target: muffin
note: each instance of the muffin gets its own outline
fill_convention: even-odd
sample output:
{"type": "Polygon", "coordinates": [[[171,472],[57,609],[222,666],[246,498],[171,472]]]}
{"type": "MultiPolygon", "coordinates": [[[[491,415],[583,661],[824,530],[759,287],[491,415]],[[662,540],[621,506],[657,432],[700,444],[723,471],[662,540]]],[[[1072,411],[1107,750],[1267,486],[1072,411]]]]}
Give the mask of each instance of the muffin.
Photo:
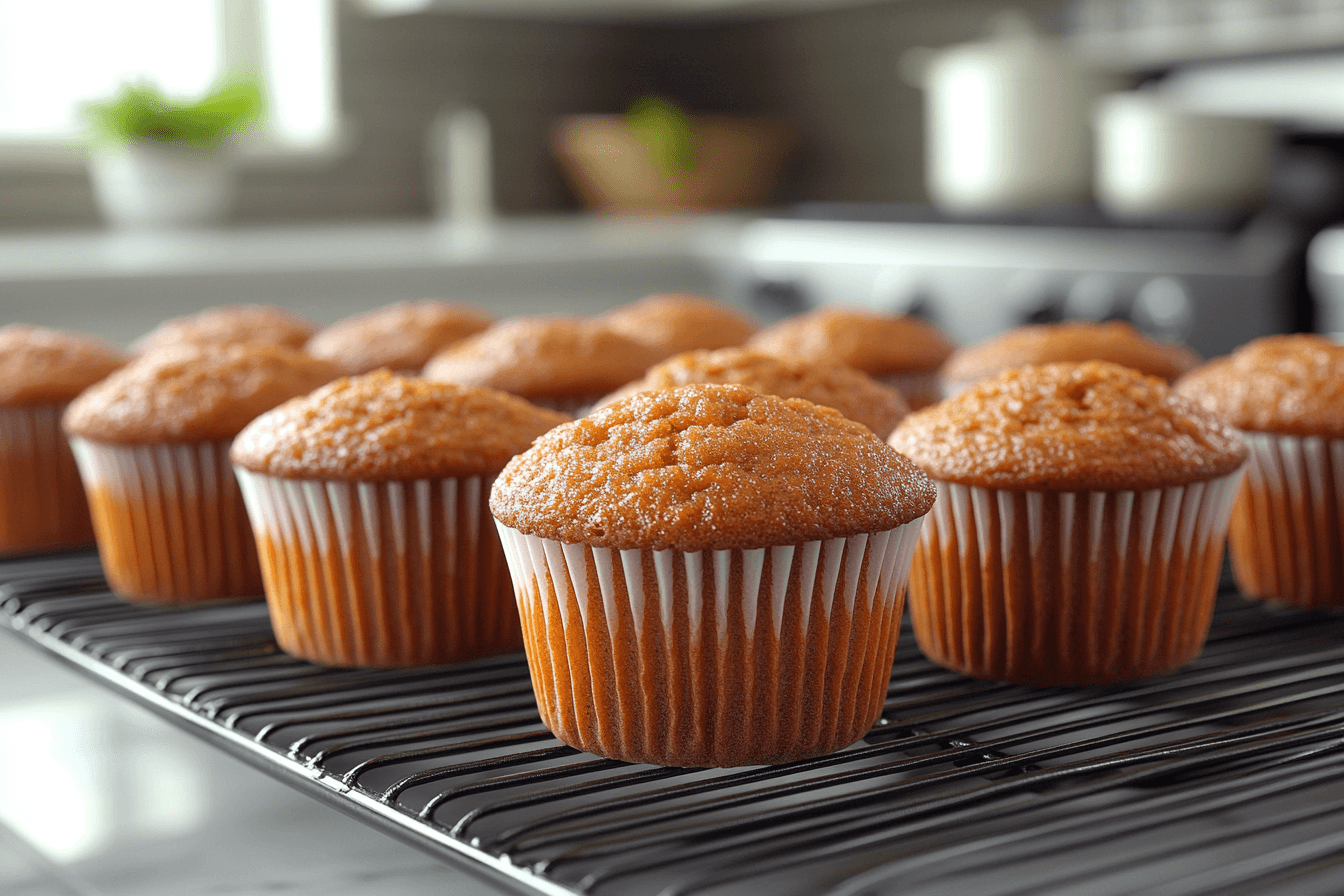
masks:
{"type": "Polygon", "coordinates": [[[134,343],[132,348],[140,353],[181,344],[207,343],[220,344],[259,342],[299,349],[319,330],[315,324],[285,309],[269,305],[242,304],[213,307],[195,314],[167,320],[134,343]]]}
{"type": "Polygon", "coordinates": [[[757,326],[750,317],[728,305],[698,295],[677,293],[663,293],[652,295],[612,310],[597,319],[606,326],[649,347],[658,360],[697,349],[711,349],[742,345],[756,332],[757,326]]]}
{"type": "Polygon", "coordinates": [[[846,417],[863,424],[884,440],[910,409],[896,388],[879,383],[853,368],[815,363],[769,355],[749,349],[731,347],[712,351],[695,351],[679,355],[653,367],[640,379],[628,384],[600,401],[597,406],[604,406],[637,393],[697,383],[734,383],[784,398],[800,398],[837,410],[846,417]]]}
{"type": "Polygon", "coordinates": [[[498,391],[430,382],[381,372],[339,380],[257,417],[234,441],[232,456],[254,530],[275,638],[287,653],[328,665],[398,667],[449,663],[521,649],[522,635],[506,561],[487,506],[490,484],[508,460],[567,417],[498,391]]]}
{"type": "Polygon", "coordinates": [[[747,346],[767,353],[824,363],[850,366],[899,389],[911,408],[918,409],[937,402],[943,397],[937,375],[939,369],[955,348],[954,344],[936,327],[914,316],[893,316],[852,308],[827,308],[791,317],[762,331],[749,340],[747,346]]]}
{"type": "Polygon", "coordinates": [[[1200,363],[1200,357],[1184,345],[1155,341],[1124,321],[1095,322],[1072,321],[1063,323],[1020,326],[979,344],[957,350],[948,358],[941,371],[944,393],[954,396],[971,384],[991,377],[1007,369],[1054,362],[1108,361],[1132,368],[1171,383],[1200,363]]]}
{"type": "Polygon", "coordinates": [[[1240,428],[1251,450],[1245,478],[1233,510],[1229,533],[1230,556],[1237,583],[1247,596],[1276,599],[1303,607],[1344,608],[1344,347],[1320,336],[1301,334],[1258,339],[1223,358],[1214,359],[1178,382],[1176,391],[1240,428]]]}
{"type": "Polygon", "coordinates": [[[782,399],[736,385],[705,384],[638,394],[551,431],[506,466],[492,489],[490,505],[502,535],[516,590],[528,659],[543,721],[560,739],[578,748],[617,760],[684,766],[724,766],[784,762],[837,750],[862,737],[879,714],[890,675],[911,551],[935,492],[925,476],[861,425],[801,399],[782,399]]]}
{"type": "Polygon", "coordinates": [[[289,348],[261,343],[184,345],[150,351],[80,395],[67,409],[64,419],[87,495],[104,570],[111,587],[123,597],[171,603],[261,595],[262,584],[253,538],[227,453],[233,437],[258,414],[339,376],[337,366],[289,348]]]}
{"type": "Polygon", "coordinates": [[[338,363],[350,374],[366,373],[384,367],[400,372],[417,373],[435,353],[464,338],[487,329],[494,321],[493,316],[467,305],[443,301],[427,301],[403,302],[348,317],[320,331],[306,343],[305,350],[311,355],[338,363]]]}
{"type": "Polygon", "coordinates": [[[129,358],[110,344],[88,336],[20,324],[0,327],[0,555],[80,546],[93,543],[94,535],[84,492],[70,447],[59,425],[66,404],[86,388],[122,366],[129,358]]]}
{"type": "Polygon", "coordinates": [[[1034,685],[1082,685],[1128,681],[1175,670],[1201,650],[1215,601],[1228,517],[1247,450],[1233,427],[1172,392],[1163,381],[1108,362],[1038,365],[1009,371],[903,420],[888,441],[937,482],[939,496],[916,551],[910,586],[910,612],[919,644],[929,659],[971,676],[1034,685]]]}
{"type": "Polygon", "coordinates": [[[641,376],[658,358],[649,348],[599,323],[575,317],[556,316],[512,319],[498,324],[485,331],[454,344],[433,357],[421,373],[430,380],[491,388],[517,395],[533,403],[571,414],[581,411],[616,388],[641,376]]]}

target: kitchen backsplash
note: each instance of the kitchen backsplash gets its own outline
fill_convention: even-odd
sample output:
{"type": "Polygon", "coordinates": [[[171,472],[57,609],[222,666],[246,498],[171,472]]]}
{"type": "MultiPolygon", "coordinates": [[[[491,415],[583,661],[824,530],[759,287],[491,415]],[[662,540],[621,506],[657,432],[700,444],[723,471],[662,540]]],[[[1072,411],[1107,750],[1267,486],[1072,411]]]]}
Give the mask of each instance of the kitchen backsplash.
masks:
{"type": "MultiPolygon", "coordinates": [[[[492,124],[496,203],[504,213],[542,213],[575,207],[548,150],[548,136],[555,119],[570,112],[619,111],[645,92],[668,94],[694,111],[764,113],[790,120],[802,133],[803,149],[778,198],[782,202],[817,200],[917,201],[923,198],[921,96],[898,77],[897,60],[906,47],[943,45],[982,37],[990,17],[1007,8],[1020,9],[1048,30],[1057,25],[1061,0],[906,0],[746,21],[593,24],[428,14],[380,18],[343,6],[339,24],[340,94],[352,135],[348,149],[335,163],[257,167],[244,173],[234,220],[247,222],[424,216],[430,212],[425,129],[440,109],[463,104],[483,109],[492,124]]],[[[98,220],[86,176],[79,170],[20,171],[0,170],[0,227],[91,226],[98,220]]]]}

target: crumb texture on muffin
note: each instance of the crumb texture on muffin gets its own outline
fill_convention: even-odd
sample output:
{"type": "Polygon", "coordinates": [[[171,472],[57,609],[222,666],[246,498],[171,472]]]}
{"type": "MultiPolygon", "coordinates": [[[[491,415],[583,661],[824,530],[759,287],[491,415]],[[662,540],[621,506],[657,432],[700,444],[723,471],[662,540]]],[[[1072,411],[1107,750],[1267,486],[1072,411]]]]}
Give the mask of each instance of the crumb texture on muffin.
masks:
{"type": "Polygon", "coordinates": [[[10,324],[0,328],[0,406],[20,406],[64,403],[125,364],[129,356],[110,344],[94,337],[24,324],[10,324]]]}
{"type": "Polygon", "coordinates": [[[432,382],[379,371],[369,375],[338,380],[259,416],[235,439],[232,462],[251,471],[286,478],[340,480],[401,480],[497,474],[510,458],[528,448],[536,437],[569,419],[566,415],[531,405],[520,398],[493,390],[432,382]]]}
{"type": "Polygon", "coordinates": [[[801,398],[839,411],[845,417],[865,425],[883,439],[910,410],[898,389],[881,383],[853,368],[771,355],[751,349],[731,347],[722,349],[688,352],[674,357],[650,369],[643,378],[627,385],[602,401],[599,405],[607,405],[639,392],[670,388],[697,383],[735,383],[783,398],[801,398]]]}
{"type": "Polygon", "coordinates": [[[1187,375],[1176,386],[1178,392],[1241,429],[1290,435],[1344,438],[1344,347],[1314,333],[1265,337],[1252,341],[1228,356],[1216,358],[1187,375]]]}
{"type": "Polygon", "coordinates": [[[694,294],[660,293],[617,308],[601,316],[598,320],[612,329],[649,346],[665,357],[697,349],[711,349],[740,345],[757,331],[756,323],[744,313],[728,305],[694,294]]]}
{"type": "Polygon", "coordinates": [[[194,314],[167,320],[138,340],[132,348],[141,352],[182,343],[212,343],[219,344],[257,342],[300,348],[319,330],[313,322],[278,306],[251,304],[240,304],[213,307],[194,314]]]}
{"type": "Polygon", "coordinates": [[[1081,364],[1049,364],[1016,369],[972,387],[959,396],[906,417],[888,441],[935,479],[986,488],[1036,490],[1143,490],[1211,479],[1235,471],[1246,458],[1246,448],[1235,429],[1173,392],[1164,381],[1112,363],[1092,362],[1081,364]]]}
{"type": "Polygon", "coordinates": [[[1056,362],[1110,361],[1171,381],[1195,367],[1201,360],[1192,350],[1182,345],[1155,341],[1124,321],[1093,322],[1089,321],[1072,321],[1055,324],[1043,324],[1018,327],[979,344],[958,350],[947,361],[942,370],[943,379],[953,382],[974,382],[1014,367],[1056,362]]]}
{"type": "Polygon", "coordinates": [[[447,346],[486,329],[495,321],[492,315],[468,305],[448,301],[425,300],[398,303],[345,318],[324,329],[309,339],[304,349],[310,354],[339,363],[349,374],[364,373],[383,367],[406,371],[420,370],[434,354],[447,346]]]}
{"type": "Polygon", "coordinates": [[[828,308],[791,317],[756,334],[746,345],[764,352],[826,363],[847,365],[874,376],[937,370],[954,350],[954,344],[935,326],[914,316],[893,316],[854,308],[828,308]]]}
{"type": "Polygon", "coordinates": [[[308,392],[340,375],[340,368],[330,362],[310,357],[301,351],[264,343],[223,345],[203,344],[168,347],[143,355],[81,394],[69,407],[63,422],[68,434],[106,443],[129,444],[218,440],[232,438],[253,418],[286,400],[308,392]]]}
{"type": "Polygon", "coordinates": [[[801,399],[782,399],[739,386],[707,384],[637,395],[546,433],[532,448],[510,461],[492,489],[491,509],[498,521],[523,533],[564,542],[622,549],[645,548],[687,551],[754,548],[887,531],[926,513],[936,493],[929,479],[860,424],[801,399]]]}

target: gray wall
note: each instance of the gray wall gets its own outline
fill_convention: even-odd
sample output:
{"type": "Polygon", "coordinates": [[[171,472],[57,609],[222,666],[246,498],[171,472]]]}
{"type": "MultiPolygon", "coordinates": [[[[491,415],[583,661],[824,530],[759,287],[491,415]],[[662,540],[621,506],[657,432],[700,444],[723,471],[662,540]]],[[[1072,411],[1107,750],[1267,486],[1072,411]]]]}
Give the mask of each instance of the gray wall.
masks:
{"type": "MultiPolygon", "coordinates": [[[[923,197],[920,93],[899,80],[895,66],[903,48],[919,45],[936,46],[978,38],[994,13],[1007,7],[1025,10],[1046,27],[1054,26],[1061,0],[903,0],[807,14],[734,22],[610,23],[544,22],[439,14],[376,18],[342,6],[339,56],[342,104],[353,131],[349,151],[333,164],[294,164],[245,172],[234,220],[246,222],[415,217],[429,214],[424,130],[439,108],[470,104],[486,111],[494,128],[497,204],[505,213],[540,213],[576,207],[548,151],[548,134],[556,118],[570,112],[617,112],[646,92],[660,92],[699,112],[743,112],[776,115],[794,123],[804,139],[798,159],[777,199],[781,202],[812,200],[920,201],[923,197]]],[[[0,227],[92,226],[98,220],[83,172],[0,170],[0,227]]]]}

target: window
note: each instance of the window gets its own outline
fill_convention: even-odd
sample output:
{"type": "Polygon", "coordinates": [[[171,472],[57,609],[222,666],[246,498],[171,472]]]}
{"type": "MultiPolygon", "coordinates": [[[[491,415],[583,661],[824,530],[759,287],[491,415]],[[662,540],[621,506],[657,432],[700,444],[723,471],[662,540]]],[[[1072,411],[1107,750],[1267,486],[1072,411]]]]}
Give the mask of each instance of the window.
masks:
{"type": "Polygon", "coordinates": [[[84,102],[109,96],[124,82],[150,80],[170,95],[199,96],[230,71],[259,72],[267,91],[268,121],[250,142],[253,152],[299,153],[331,150],[338,135],[333,0],[0,0],[0,159],[39,150],[76,158],[82,127],[79,109],[84,102]]]}

